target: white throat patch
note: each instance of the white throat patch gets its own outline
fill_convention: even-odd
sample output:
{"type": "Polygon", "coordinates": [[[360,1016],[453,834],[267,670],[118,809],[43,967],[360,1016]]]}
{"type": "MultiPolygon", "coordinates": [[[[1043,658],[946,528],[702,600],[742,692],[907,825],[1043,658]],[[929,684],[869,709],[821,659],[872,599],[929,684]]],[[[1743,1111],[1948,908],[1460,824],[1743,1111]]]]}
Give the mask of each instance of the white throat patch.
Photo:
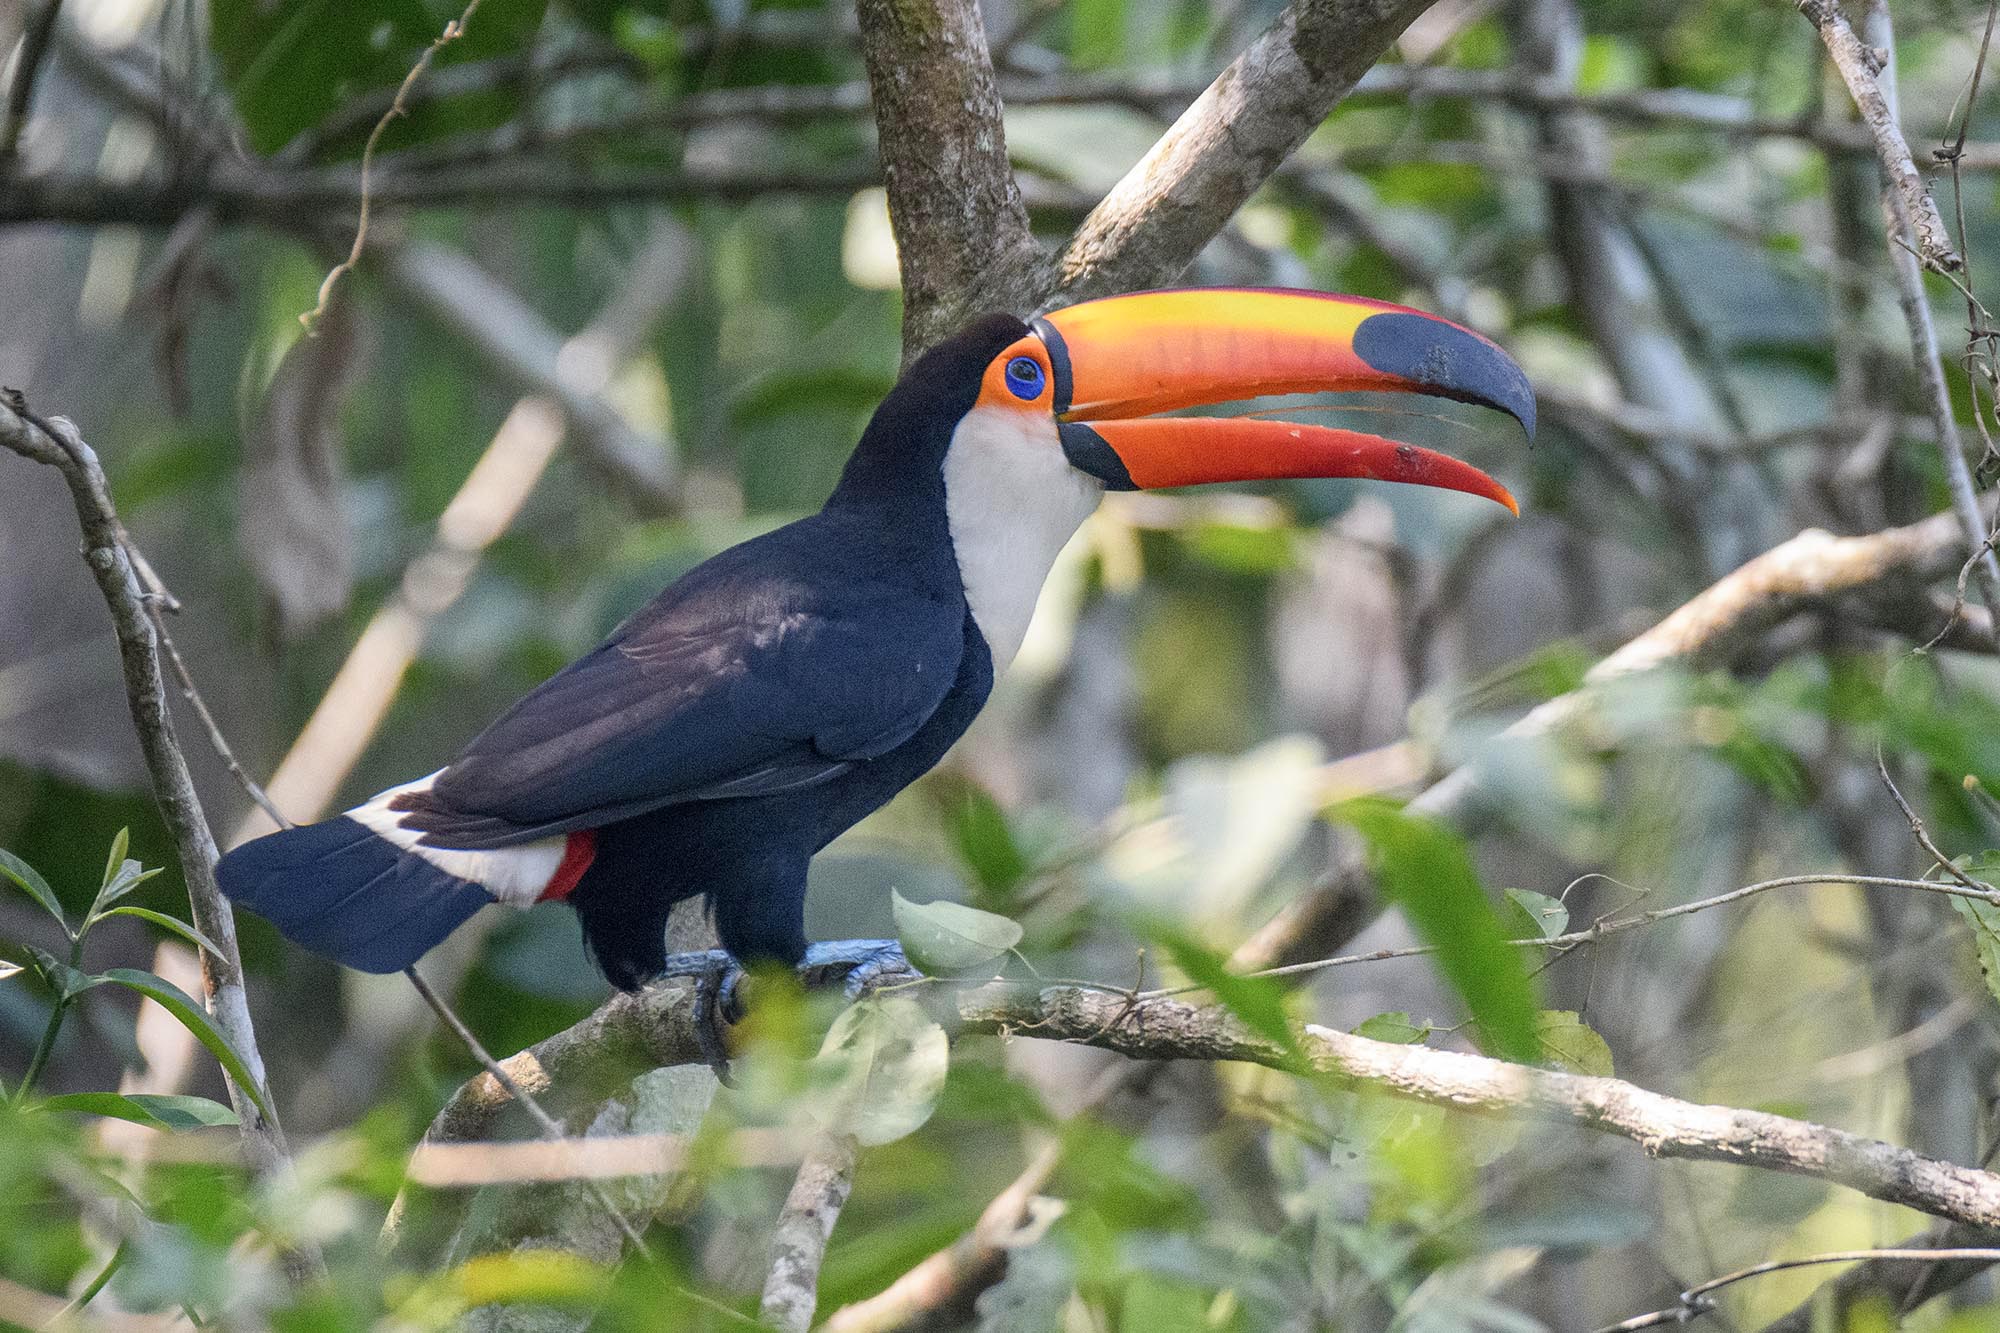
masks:
{"type": "Polygon", "coordinates": [[[1102,484],[1067,464],[1054,420],[1044,414],[976,407],[957,426],[943,464],[948,524],[967,602],[990,649],[996,674],[1005,669],[1018,652],[1044,583],[1059,552],[1103,497],[1102,484]]]}

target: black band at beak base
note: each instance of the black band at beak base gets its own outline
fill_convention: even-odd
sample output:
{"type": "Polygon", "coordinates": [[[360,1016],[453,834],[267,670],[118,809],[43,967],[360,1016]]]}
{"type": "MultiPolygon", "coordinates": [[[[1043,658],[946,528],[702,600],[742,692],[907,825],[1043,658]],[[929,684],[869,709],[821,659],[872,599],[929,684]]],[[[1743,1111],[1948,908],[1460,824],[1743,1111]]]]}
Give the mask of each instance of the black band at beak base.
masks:
{"type": "Polygon", "coordinates": [[[1097,431],[1082,423],[1059,423],[1059,438],[1069,465],[1103,482],[1108,491],[1135,491],[1141,489],[1132,479],[1125,463],[1107,441],[1097,431]]]}

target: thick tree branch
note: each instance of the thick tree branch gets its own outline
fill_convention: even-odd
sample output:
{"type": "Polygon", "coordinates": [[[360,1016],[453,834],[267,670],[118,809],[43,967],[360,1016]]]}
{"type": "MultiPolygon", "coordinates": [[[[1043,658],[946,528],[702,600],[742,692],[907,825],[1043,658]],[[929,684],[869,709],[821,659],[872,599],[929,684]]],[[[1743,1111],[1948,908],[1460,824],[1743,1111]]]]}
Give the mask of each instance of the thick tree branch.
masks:
{"type": "MultiPolygon", "coordinates": [[[[26,459],[56,468],[69,488],[83,536],[84,556],[109,610],[118,641],[130,710],[161,816],[175,844],[195,926],[216,946],[201,952],[203,983],[212,1020],[246,1065],[258,1087],[244,1090],[230,1080],[229,1093],[251,1163],[260,1172],[289,1171],[289,1156],[280,1124],[263,1113],[252,1094],[269,1106],[263,1063],[247,1003],[233,915],[213,876],[218,852],[179,742],[166,691],[159,640],[129,540],[112,504],[106,479],[94,452],[69,420],[36,418],[13,391],[0,392],[0,446],[26,459]]],[[[296,1275],[309,1276],[323,1266],[315,1255],[294,1251],[287,1259],[296,1275]]]]}
{"type": "Polygon", "coordinates": [[[897,237],[904,303],[905,358],[943,337],[978,308],[1023,308],[1030,301],[1042,260],[1029,231],[1027,210],[1008,159],[1001,104],[977,0],[858,0],[862,50],[869,77],[890,211],[897,237]]]}
{"type": "MultiPolygon", "coordinates": [[[[1826,1126],[1767,1113],[1681,1101],[1614,1079],[1533,1068],[1470,1054],[1379,1042],[1311,1024],[1295,1030],[1296,1055],[1252,1032],[1221,1008],[1165,999],[1134,1001],[1119,992],[1074,987],[993,985],[953,995],[953,1020],[961,1032],[1079,1042],[1135,1058],[1242,1061],[1282,1069],[1302,1067],[1333,1079],[1416,1101],[1485,1114],[1527,1114],[1632,1140],[1651,1156],[1732,1163],[1826,1180],[1954,1222],[2000,1227],[2000,1175],[1930,1159],[1894,1145],[1826,1126]]],[[[563,1098],[571,1086],[601,1088],[639,1056],[667,1065],[702,1059],[690,1022],[687,988],[675,984],[615,998],[590,1018],[507,1061],[512,1075],[563,1098]]],[[[440,1140],[489,1129],[506,1105],[505,1093],[486,1075],[463,1087],[426,1137],[440,1140]]]]}
{"type": "Polygon", "coordinates": [[[1389,45],[1429,4],[1429,0],[1293,0],[1276,21],[1217,78],[1090,214],[1056,263],[1060,304],[1174,280],[1279,165],[1317,128],[1389,45]]]}

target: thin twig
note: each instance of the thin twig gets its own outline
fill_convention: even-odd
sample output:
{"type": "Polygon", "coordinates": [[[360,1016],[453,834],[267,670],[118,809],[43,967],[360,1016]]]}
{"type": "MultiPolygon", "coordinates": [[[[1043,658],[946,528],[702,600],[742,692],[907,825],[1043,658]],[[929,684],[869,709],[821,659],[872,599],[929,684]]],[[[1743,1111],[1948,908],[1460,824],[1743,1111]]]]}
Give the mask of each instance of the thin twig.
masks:
{"type": "Polygon", "coordinates": [[[1715,1309],[1712,1293],[1733,1284],[1772,1273],[1819,1265],[1876,1260],[1929,1261],[1974,1260],[2000,1261],[2000,1248],[1971,1247],[1955,1249],[1879,1249],[1832,1252],[1786,1260],[1764,1261],[1683,1290],[1676,1305],[1602,1327],[1596,1333],[1620,1333],[1668,1325],[1683,1325],[1715,1309]]]}
{"type": "MultiPolygon", "coordinates": [[[[1688,903],[1626,916],[1603,918],[1587,928],[1550,937],[1529,937],[1509,939],[1502,942],[1515,947],[1566,950],[1663,921],[1726,906],[1779,888],[1830,885],[1907,889],[1975,899],[2000,907],[2000,889],[1968,878],[1942,860],[1940,864],[1963,883],[1956,885],[1927,880],[1834,873],[1790,876],[1762,881],[1688,903]]],[[[1431,955],[1437,951],[1437,945],[1416,945],[1308,961],[1237,974],[1245,978],[1277,978],[1307,975],[1335,967],[1431,955]]],[[[1192,984],[1138,993],[1136,1000],[1144,1001],[1204,991],[1206,987],[1192,984]]]]}
{"type": "Polygon", "coordinates": [[[167,630],[162,613],[164,608],[155,597],[148,596],[146,605],[168,665],[179,684],[182,697],[194,710],[205,731],[212,748],[245,793],[281,828],[296,827],[271,800],[263,788],[243,767],[236,757],[221,728],[196,686],[189,670],[167,630]]]}
{"type": "Polygon", "coordinates": [[[365,144],[360,165],[359,210],[356,231],[349,254],[327,274],[319,289],[315,308],[299,316],[301,323],[310,334],[326,309],[339,278],[357,265],[366,243],[369,228],[372,198],[370,178],[379,141],[392,121],[407,114],[405,97],[431,63],[439,50],[462,35],[483,0],[469,0],[458,18],[448,21],[439,36],[425,48],[404,78],[392,103],[376,123],[365,144]]]}
{"type": "MultiPolygon", "coordinates": [[[[423,979],[415,967],[405,968],[405,975],[424,1000],[482,1066],[529,1115],[550,1141],[565,1142],[569,1137],[563,1126],[545,1111],[537,1100],[524,1089],[489,1052],[451,1008],[423,979]]],[[[594,1178],[586,1178],[581,1182],[611,1218],[634,1252],[653,1263],[654,1257],[649,1246],[600,1181],[594,1178]]]]}

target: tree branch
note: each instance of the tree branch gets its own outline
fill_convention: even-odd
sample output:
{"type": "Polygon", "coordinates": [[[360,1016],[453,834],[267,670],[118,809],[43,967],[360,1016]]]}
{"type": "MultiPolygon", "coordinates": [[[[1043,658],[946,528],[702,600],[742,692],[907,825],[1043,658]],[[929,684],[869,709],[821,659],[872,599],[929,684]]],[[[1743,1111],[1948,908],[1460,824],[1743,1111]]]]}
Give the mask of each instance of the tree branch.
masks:
{"type": "MultiPolygon", "coordinates": [[[[290,1171],[289,1157],[281,1126],[259,1108],[258,1100],[269,1106],[263,1063],[247,1004],[233,915],[213,876],[218,853],[181,749],[166,692],[159,642],[136,567],[133,549],[112,504],[106,479],[95,453],[66,418],[41,419],[29,411],[17,392],[0,391],[0,447],[58,470],[69,488],[83,536],[84,556],[110,612],[119,645],[128,703],[160,813],[176,848],[195,926],[216,946],[201,952],[203,986],[213,1022],[244,1062],[257,1086],[251,1090],[227,1084],[249,1158],[259,1173],[290,1171]]],[[[292,1251],[286,1265],[303,1279],[323,1270],[323,1263],[310,1251],[292,1251]]]]}
{"type": "MultiPolygon", "coordinates": [[[[1167,999],[1134,1001],[1124,993],[1070,986],[1031,987],[1001,984],[953,994],[953,1019],[960,1032],[1056,1040],[1103,1048],[1135,1059],[1237,1061],[1315,1073],[1410,1100],[1484,1114],[1524,1113],[1631,1140],[1655,1157],[1724,1162],[1825,1180],[1944,1219],[1979,1226],[2000,1226],[2000,1175],[1930,1159],[1894,1145],[1826,1126],[1761,1112],[1681,1101],[1611,1078],[1570,1074],[1433,1048],[1385,1043],[1311,1024],[1295,1028],[1296,1055],[1251,1031],[1223,1009],[1167,999]]],[[[591,1017],[507,1061],[510,1073],[550,1099],[628,1076],[635,1056],[668,1065],[702,1060],[690,1020],[689,991],[676,983],[616,997],[591,1017]]],[[[461,1088],[433,1124],[426,1141],[486,1134],[507,1104],[506,1093],[484,1074],[461,1088]]]]}
{"type": "Polygon", "coordinates": [[[1209,86],[1083,222],[1057,262],[1058,295],[1063,303],[1173,281],[1265,180],[1322,122],[1384,50],[1429,5],[1427,0],[1293,0],[1276,21],[1209,86]]]}
{"type": "Polygon", "coordinates": [[[1001,105],[977,0],[858,0],[861,46],[869,77],[889,206],[897,240],[903,291],[905,359],[951,332],[969,314],[980,308],[1020,309],[1029,305],[1043,261],[1029,231],[1027,210],[1008,159],[1001,105]]]}
{"type": "Polygon", "coordinates": [[[1833,0],[1798,0],[1798,9],[1815,26],[1874,139],[1882,168],[1900,196],[1914,227],[1917,243],[1925,266],[1941,273],[1954,273],[1963,268],[1963,260],[1952,245],[1945,224],[1919,172],[1879,80],[1885,64],[1885,55],[1863,44],[1833,0]]]}
{"type": "Polygon", "coordinates": [[[40,73],[61,8],[61,0],[45,0],[30,16],[24,28],[19,57],[9,89],[4,117],[0,117],[0,170],[11,170],[18,156],[21,136],[27,122],[36,81],[40,73]]]}
{"type": "Polygon", "coordinates": [[[800,1166],[774,1228],[771,1243],[771,1262],[759,1309],[764,1322],[784,1333],[808,1333],[817,1307],[819,1275],[828,1241],[851,1191],[859,1143],[851,1136],[837,1133],[821,1135],[800,1166]]]}

